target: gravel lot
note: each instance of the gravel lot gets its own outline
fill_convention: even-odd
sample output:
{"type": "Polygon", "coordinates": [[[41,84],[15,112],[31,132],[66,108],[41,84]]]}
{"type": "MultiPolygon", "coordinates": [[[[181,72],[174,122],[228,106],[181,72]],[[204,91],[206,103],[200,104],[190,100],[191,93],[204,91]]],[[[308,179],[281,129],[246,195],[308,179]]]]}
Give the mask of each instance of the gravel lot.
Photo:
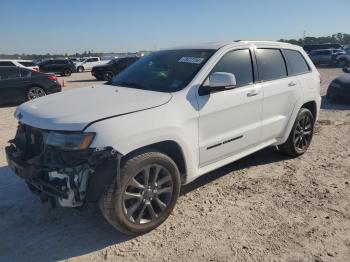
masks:
{"type": "MultiPolygon", "coordinates": [[[[280,155],[272,148],[268,148],[202,177],[183,188],[183,192],[173,213],[163,225],[148,234],[135,238],[125,237],[108,225],[95,207],[87,207],[80,210],[58,208],[52,209],[30,193],[23,182],[11,173],[6,164],[3,149],[9,139],[13,138],[17,124],[13,117],[14,107],[0,107],[0,261],[44,261],[61,260],[84,261],[216,261],[349,261],[350,251],[350,104],[323,102],[320,119],[317,124],[314,139],[308,152],[300,158],[290,159],[280,155]]],[[[100,82],[93,80],[90,73],[81,73],[64,79],[68,88],[94,85],[100,82]]],[[[323,78],[322,95],[324,95],[329,82],[341,73],[341,69],[320,69],[323,78]]]]}

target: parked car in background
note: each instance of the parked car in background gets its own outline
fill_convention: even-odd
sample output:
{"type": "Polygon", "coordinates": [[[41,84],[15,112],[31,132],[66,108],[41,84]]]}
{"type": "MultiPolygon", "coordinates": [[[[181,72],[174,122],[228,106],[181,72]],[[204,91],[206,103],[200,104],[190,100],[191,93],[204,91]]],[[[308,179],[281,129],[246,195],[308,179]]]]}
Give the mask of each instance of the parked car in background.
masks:
{"type": "Polygon", "coordinates": [[[83,60],[84,61],[78,62],[76,64],[77,72],[89,71],[95,66],[105,64],[109,62],[109,60],[102,60],[98,57],[90,57],[83,60]]]}
{"type": "Polygon", "coordinates": [[[349,67],[350,65],[350,52],[346,52],[344,53],[338,54],[336,58],[336,64],[337,66],[342,68],[349,67]]]}
{"type": "Polygon", "coordinates": [[[27,68],[35,71],[39,71],[39,67],[36,63],[31,60],[23,60],[5,59],[1,59],[0,62],[0,67],[5,66],[15,66],[27,68]]]}
{"type": "Polygon", "coordinates": [[[309,53],[314,50],[329,49],[339,49],[343,50],[344,49],[343,45],[336,43],[328,43],[326,44],[312,44],[304,45],[303,48],[307,53],[309,53]]]}
{"type": "Polygon", "coordinates": [[[4,104],[16,102],[20,102],[33,99],[61,91],[61,86],[57,80],[57,76],[53,75],[46,74],[21,67],[14,67],[0,67],[0,103],[4,104]]]}
{"type": "Polygon", "coordinates": [[[98,80],[110,81],[112,78],[130,65],[139,59],[138,57],[128,57],[124,58],[116,59],[111,60],[106,64],[96,66],[92,68],[91,73],[94,77],[98,80]]]}
{"type": "Polygon", "coordinates": [[[61,75],[62,76],[69,76],[74,72],[76,72],[76,68],[74,64],[71,60],[67,59],[53,59],[49,60],[46,60],[40,63],[39,66],[41,72],[50,73],[57,73],[61,75]]]}
{"type": "Polygon", "coordinates": [[[350,101],[350,68],[345,68],[342,70],[346,73],[344,74],[339,76],[332,81],[328,87],[326,97],[329,99],[341,99],[350,101]]]}
{"type": "Polygon", "coordinates": [[[344,50],[340,49],[324,49],[320,50],[315,50],[310,52],[309,55],[311,59],[315,65],[336,65],[338,55],[343,54],[345,54],[344,50]]]}
{"type": "Polygon", "coordinates": [[[129,235],[143,234],[159,226],[171,213],[179,196],[181,185],[186,184],[203,175],[264,148],[268,146],[278,146],[280,151],[293,157],[298,157],[306,152],[312,140],[315,122],[319,115],[320,103],[320,75],[310,59],[301,47],[283,43],[259,41],[232,42],[203,44],[169,49],[151,53],[114,77],[111,84],[77,89],[41,98],[39,104],[32,100],[18,107],[15,114],[19,124],[16,136],[5,149],[9,167],[19,176],[25,180],[32,192],[38,194],[42,200],[50,200],[64,207],[78,207],[90,201],[97,201],[106,220],[118,230],[129,235]]]}

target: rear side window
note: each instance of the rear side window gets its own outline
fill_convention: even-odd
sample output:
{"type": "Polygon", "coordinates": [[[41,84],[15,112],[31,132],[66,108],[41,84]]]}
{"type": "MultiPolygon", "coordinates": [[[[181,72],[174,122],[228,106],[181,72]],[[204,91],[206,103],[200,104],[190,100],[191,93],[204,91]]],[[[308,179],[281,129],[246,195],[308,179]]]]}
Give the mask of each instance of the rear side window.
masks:
{"type": "Polygon", "coordinates": [[[282,78],[286,77],[287,75],[286,65],[284,59],[280,50],[278,49],[257,49],[257,58],[259,71],[261,80],[266,81],[282,78]]]}
{"type": "Polygon", "coordinates": [[[33,71],[22,68],[20,68],[20,72],[21,78],[27,78],[31,77],[31,75],[33,71]]]}
{"type": "Polygon", "coordinates": [[[252,62],[250,51],[248,48],[243,50],[235,50],[228,53],[223,56],[220,61],[216,64],[211,73],[218,72],[222,72],[233,73],[236,78],[237,86],[241,86],[250,84],[254,82],[252,62]]]}
{"type": "Polygon", "coordinates": [[[287,64],[288,70],[289,75],[294,75],[306,73],[310,71],[310,69],[307,63],[301,53],[295,50],[289,50],[285,49],[283,51],[285,55],[287,60],[287,64]]]}
{"type": "Polygon", "coordinates": [[[57,64],[67,64],[68,62],[68,60],[58,60],[54,63],[57,64]]]}
{"type": "Polygon", "coordinates": [[[16,66],[13,62],[9,61],[0,61],[0,66],[16,66]]]}
{"type": "Polygon", "coordinates": [[[36,63],[31,62],[19,62],[22,66],[29,67],[37,66],[34,64],[36,63]]]}
{"type": "Polygon", "coordinates": [[[19,70],[17,67],[12,67],[14,68],[0,68],[0,80],[4,80],[15,79],[20,77],[19,70]]]}
{"type": "Polygon", "coordinates": [[[98,60],[98,58],[91,58],[86,60],[88,61],[86,62],[97,62],[98,60]]]}

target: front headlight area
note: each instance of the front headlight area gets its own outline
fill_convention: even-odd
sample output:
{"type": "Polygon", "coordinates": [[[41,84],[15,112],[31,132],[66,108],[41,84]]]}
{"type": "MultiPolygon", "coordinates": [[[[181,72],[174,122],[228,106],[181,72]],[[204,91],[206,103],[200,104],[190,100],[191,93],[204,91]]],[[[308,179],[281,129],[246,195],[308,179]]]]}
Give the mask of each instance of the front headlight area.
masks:
{"type": "Polygon", "coordinates": [[[88,149],[92,142],[96,134],[94,133],[86,133],[68,132],[64,132],[50,131],[47,136],[46,143],[46,145],[54,147],[57,149],[65,151],[79,151],[88,149]]]}

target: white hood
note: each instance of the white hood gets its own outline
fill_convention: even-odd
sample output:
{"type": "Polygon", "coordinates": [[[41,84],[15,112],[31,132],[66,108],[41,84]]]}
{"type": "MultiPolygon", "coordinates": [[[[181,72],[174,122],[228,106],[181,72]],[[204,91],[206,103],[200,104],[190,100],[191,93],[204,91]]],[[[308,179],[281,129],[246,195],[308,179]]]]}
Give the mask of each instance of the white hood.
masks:
{"type": "Polygon", "coordinates": [[[85,126],[94,121],[129,113],[152,108],[165,104],[171,99],[172,95],[168,93],[155,92],[123,87],[119,87],[107,85],[102,85],[94,87],[74,89],[50,95],[27,102],[19,106],[15,113],[15,117],[21,122],[38,128],[50,130],[56,130],[77,131],[82,130],[85,126]]]}

